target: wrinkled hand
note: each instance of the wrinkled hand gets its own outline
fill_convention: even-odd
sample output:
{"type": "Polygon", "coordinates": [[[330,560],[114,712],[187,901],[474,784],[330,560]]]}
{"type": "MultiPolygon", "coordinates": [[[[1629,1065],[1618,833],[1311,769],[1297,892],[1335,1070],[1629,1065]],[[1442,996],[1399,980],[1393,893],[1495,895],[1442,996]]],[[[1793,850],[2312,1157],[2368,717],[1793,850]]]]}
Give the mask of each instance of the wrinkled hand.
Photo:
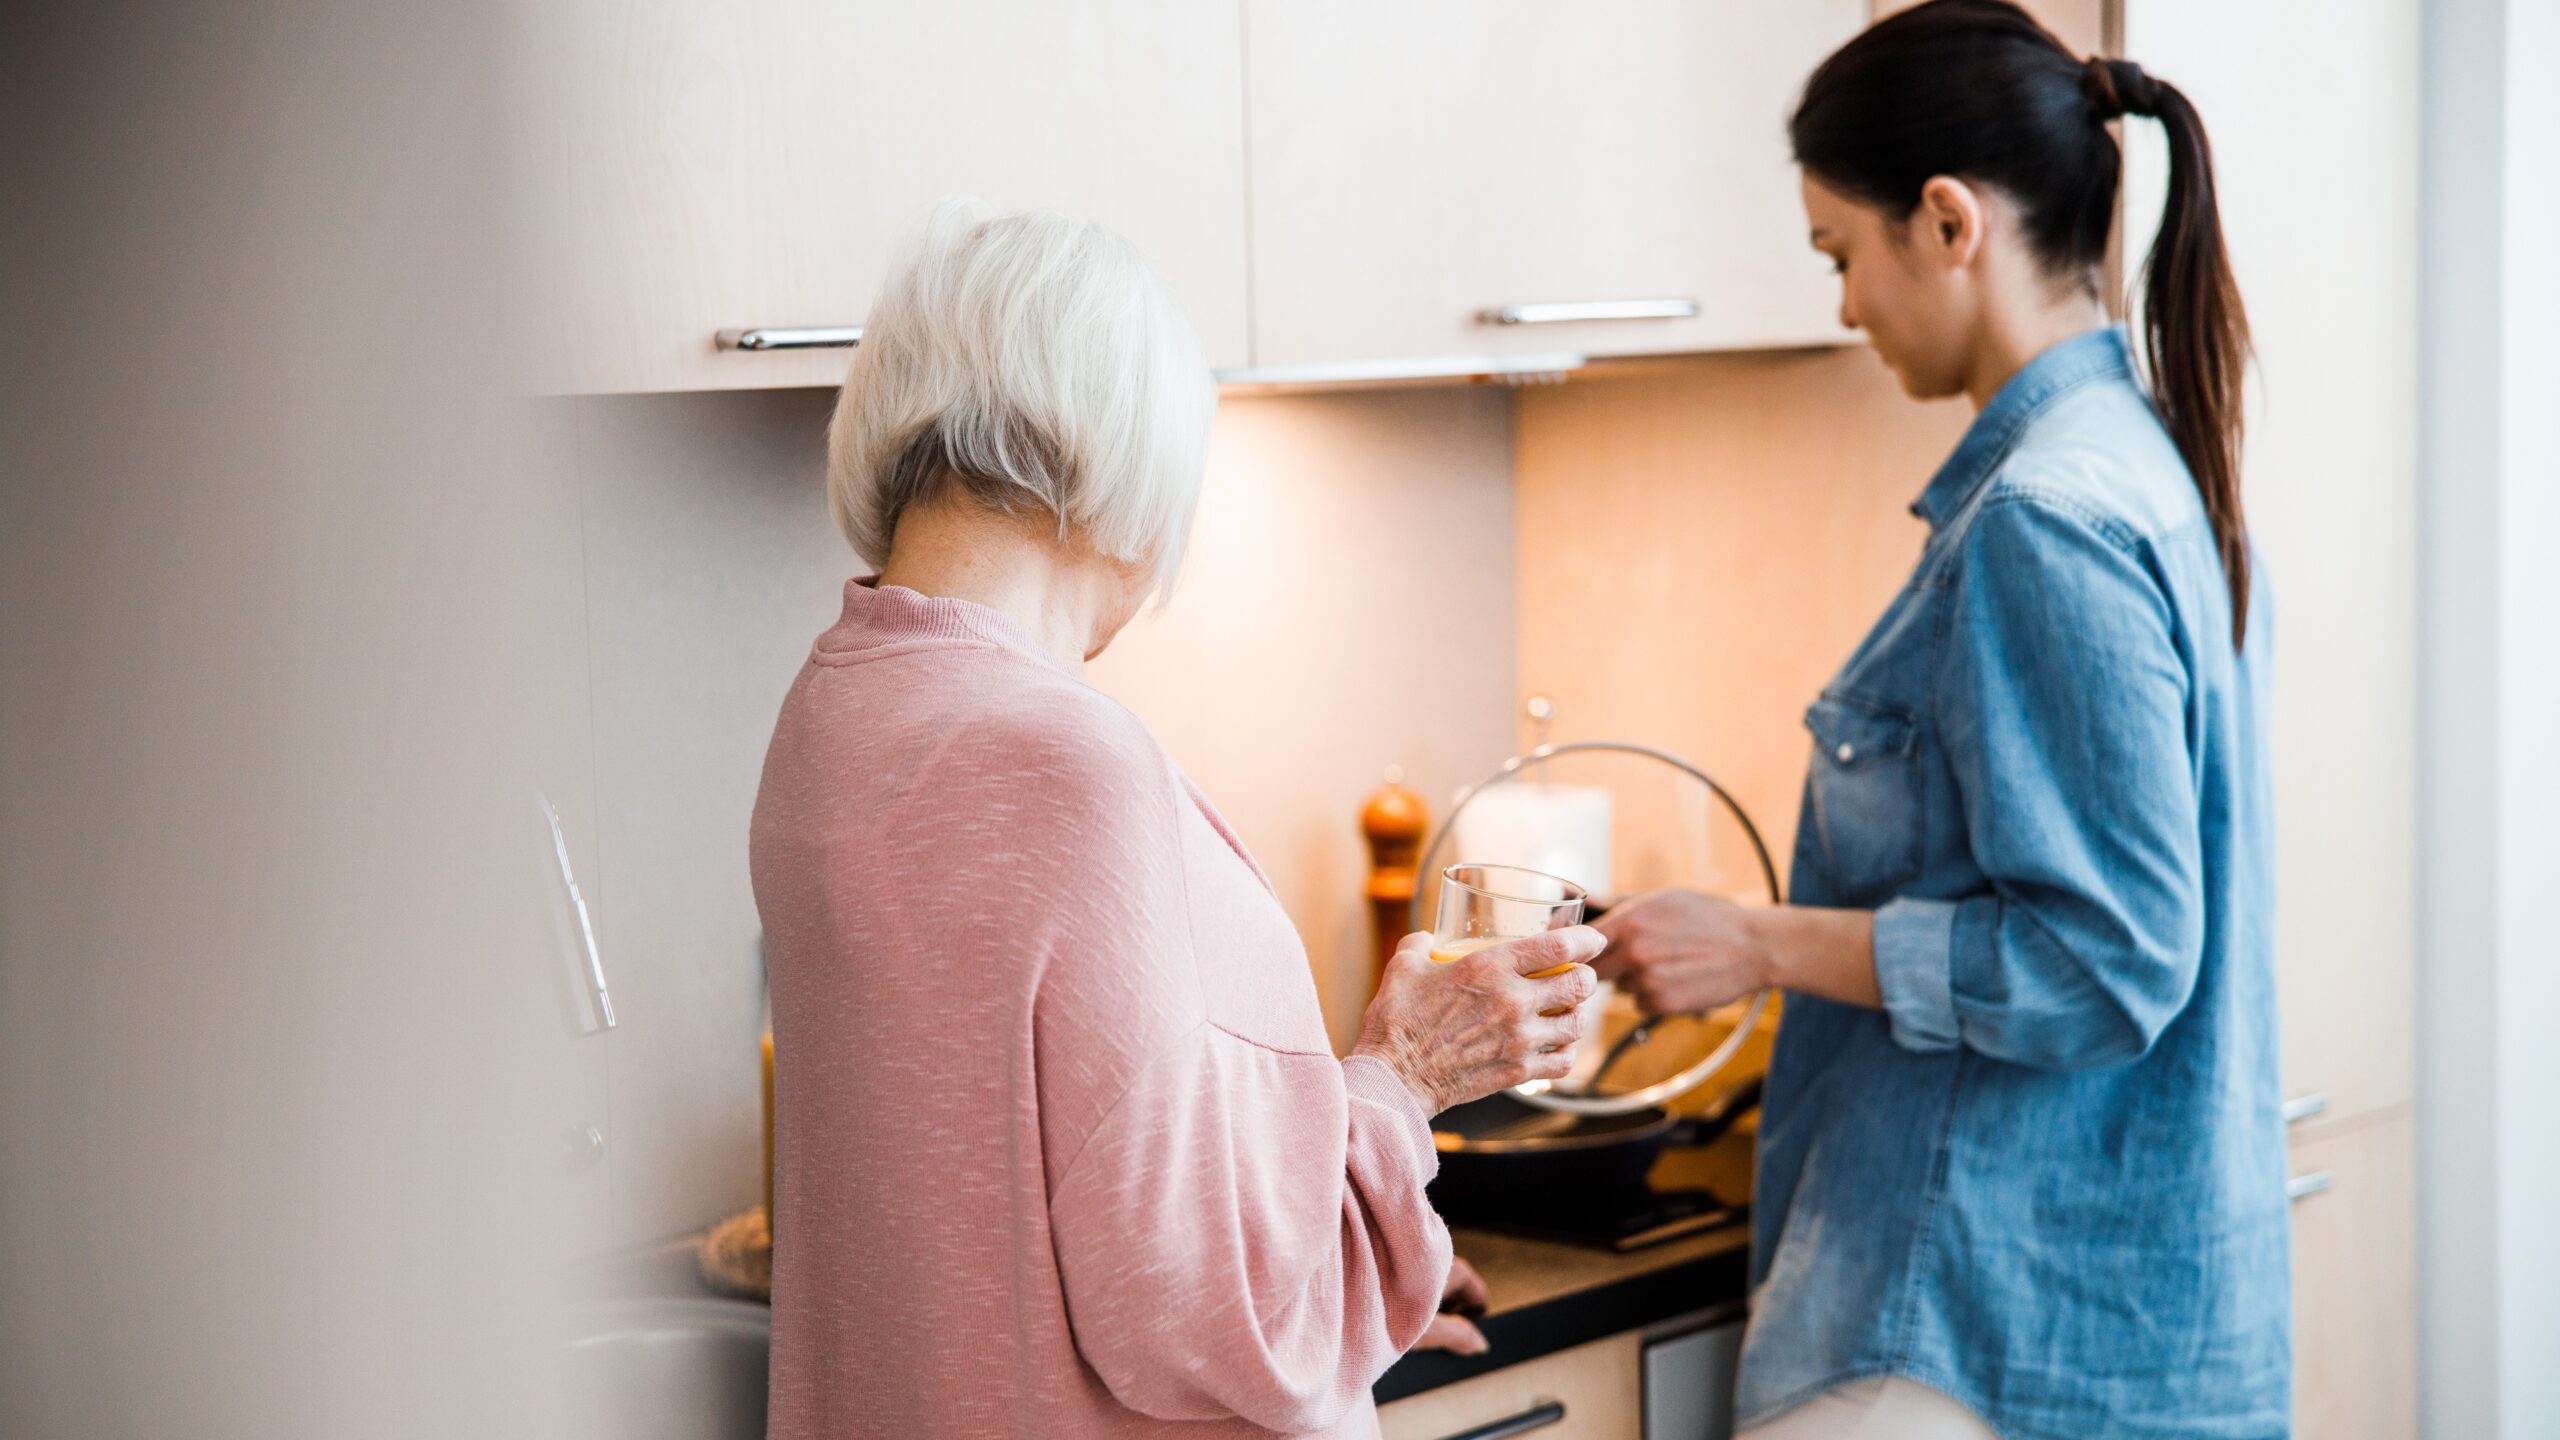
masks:
{"type": "Polygon", "coordinates": [[[1769,958],[1753,924],[1755,912],[1732,901],[1683,889],[1656,891],[1613,907],[1594,925],[1608,940],[1608,948],[1594,964],[1598,974],[1632,991],[1646,1012],[1665,1015],[1709,1011],[1769,985],[1769,958]]]}
{"type": "Polygon", "coordinates": [[[1483,1354],[1490,1347],[1480,1329],[1465,1317],[1483,1314],[1489,1304],[1489,1293],[1482,1279],[1464,1259],[1454,1259],[1441,1302],[1440,1312],[1431,1322],[1413,1348],[1445,1350],[1462,1355],[1483,1354]]]}
{"type": "Polygon", "coordinates": [[[1355,1054],[1373,1055],[1394,1070],[1430,1114],[1533,1079],[1560,1079],[1571,1067],[1570,1049],[1583,1031],[1578,1007],[1597,985],[1589,963],[1602,949],[1601,935],[1589,926],[1575,926],[1479,949],[1445,965],[1430,960],[1431,936],[1420,932],[1405,938],[1385,968],[1377,994],[1364,1015],[1355,1054]],[[1531,978],[1533,973],[1568,966],[1547,978],[1531,978]]]}

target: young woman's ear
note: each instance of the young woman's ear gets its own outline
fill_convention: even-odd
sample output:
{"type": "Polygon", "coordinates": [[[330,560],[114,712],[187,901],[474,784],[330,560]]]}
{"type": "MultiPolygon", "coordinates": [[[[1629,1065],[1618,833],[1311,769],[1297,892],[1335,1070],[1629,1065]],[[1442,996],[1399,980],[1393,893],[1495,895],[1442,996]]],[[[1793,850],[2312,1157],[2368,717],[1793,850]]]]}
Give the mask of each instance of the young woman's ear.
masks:
{"type": "Polygon", "coordinates": [[[1913,219],[1917,240],[1950,269],[1968,266],[1981,247],[1987,223],[1981,196],[1974,187],[1956,178],[1942,175],[1930,178],[1924,185],[1913,219]]]}

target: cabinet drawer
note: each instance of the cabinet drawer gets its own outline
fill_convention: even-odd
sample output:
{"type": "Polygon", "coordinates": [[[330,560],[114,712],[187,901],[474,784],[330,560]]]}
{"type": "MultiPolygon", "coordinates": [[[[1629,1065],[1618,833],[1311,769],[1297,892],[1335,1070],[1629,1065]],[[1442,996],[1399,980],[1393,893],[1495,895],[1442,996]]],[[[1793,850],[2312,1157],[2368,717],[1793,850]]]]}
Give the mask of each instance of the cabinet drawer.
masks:
{"type": "Polygon", "coordinates": [[[2296,1428],[2301,1440],[2408,1440],[2417,1433],[2415,1375],[2415,1294],[2412,1123],[2404,1112],[2394,1118],[2298,1137],[2292,1147],[2296,1390],[2296,1428]]]}
{"type": "Polygon", "coordinates": [[[1640,1440],[1641,1335],[1630,1331],[1399,1400],[1379,1410],[1384,1440],[1445,1440],[1516,1418],[1525,1428],[1508,1432],[1544,1440],[1640,1440]]]}

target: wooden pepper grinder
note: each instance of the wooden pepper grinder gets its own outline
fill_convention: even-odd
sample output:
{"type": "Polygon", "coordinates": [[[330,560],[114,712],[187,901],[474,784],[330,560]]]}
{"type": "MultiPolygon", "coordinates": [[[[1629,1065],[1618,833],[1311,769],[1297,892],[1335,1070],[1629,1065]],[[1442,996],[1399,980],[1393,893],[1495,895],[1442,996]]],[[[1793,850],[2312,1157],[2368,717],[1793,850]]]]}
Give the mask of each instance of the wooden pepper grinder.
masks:
{"type": "Polygon", "coordinates": [[[1370,869],[1365,888],[1372,909],[1374,941],[1370,991],[1373,995],[1385,964],[1400,939],[1408,932],[1421,848],[1428,834],[1430,821],[1428,806],[1421,795],[1405,785],[1402,766],[1389,766],[1381,786],[1366,798],[1359,821],[1370,852],[1370,869]]]}

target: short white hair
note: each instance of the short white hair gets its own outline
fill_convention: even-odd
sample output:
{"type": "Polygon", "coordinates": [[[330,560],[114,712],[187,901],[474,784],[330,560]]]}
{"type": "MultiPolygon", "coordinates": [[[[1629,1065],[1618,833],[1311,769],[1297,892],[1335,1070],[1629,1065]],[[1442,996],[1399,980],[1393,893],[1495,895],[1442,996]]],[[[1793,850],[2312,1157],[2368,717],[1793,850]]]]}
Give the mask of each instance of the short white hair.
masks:
{"type": "Polygon", "coordinates": [[[909,508],[963,496],[1001,513],[1042,515],[1113,560],[1149,567],[1154,591],[1166,591],[1178,572],[1202,481],[1217,393],[1195,334],[1175,301],[1128,244],[1097,224],[1039,211],[1000,215],[974,200],[939,204],[909,243],[869,314],[829,429],[830,508],[853,547],[869,564],[885,564],[899,518],[909,508]]]}

